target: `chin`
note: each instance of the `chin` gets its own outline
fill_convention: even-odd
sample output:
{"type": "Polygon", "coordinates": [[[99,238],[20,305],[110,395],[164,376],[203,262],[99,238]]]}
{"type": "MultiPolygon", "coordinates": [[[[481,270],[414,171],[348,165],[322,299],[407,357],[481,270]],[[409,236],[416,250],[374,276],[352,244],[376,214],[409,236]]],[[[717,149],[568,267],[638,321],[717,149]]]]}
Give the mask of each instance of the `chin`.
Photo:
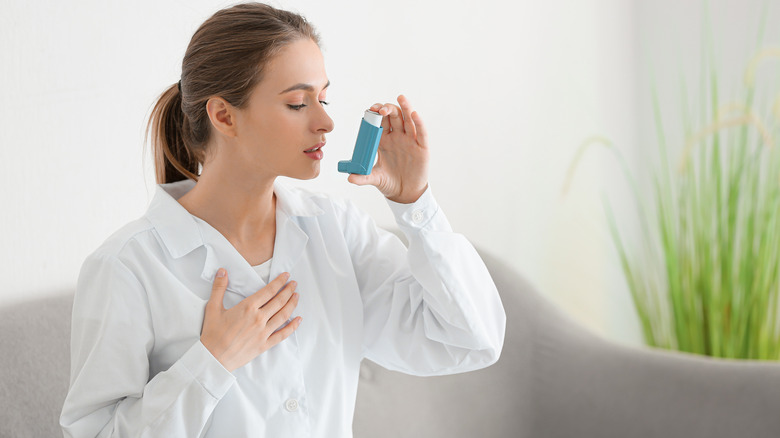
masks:
{"type": "Polygon", "coordinates": [[[289,177],[301,180],[309,180],[314,179],[318,177],[320,173],[320,165],[318,164],[313,168],[304,173],[299,173],[295,175],[292,175],[289,177]]]}

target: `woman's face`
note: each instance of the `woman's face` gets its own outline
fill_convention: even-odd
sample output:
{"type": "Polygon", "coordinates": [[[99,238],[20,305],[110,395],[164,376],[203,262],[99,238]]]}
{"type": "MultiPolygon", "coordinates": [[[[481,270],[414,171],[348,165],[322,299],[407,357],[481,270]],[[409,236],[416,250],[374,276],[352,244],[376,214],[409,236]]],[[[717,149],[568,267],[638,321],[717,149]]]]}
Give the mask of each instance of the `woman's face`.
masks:
{"type": "Polygon", "coordinates": [[[317,153],[303,153],[326,141],[325,134],[333,130],[334,123],[325,110],[326,93],[329,82],[325,70],[323,57],[318,45],[307,37],[289,44],[283,49],[267,64],[260,82],[251,93],[247,107],[236,111],[236,153],[232,158],[233,164],[250,172],[274,177],[279,175],[299,179],[312,179],[319,175],[321,158],[324,149],[317,153]]]}

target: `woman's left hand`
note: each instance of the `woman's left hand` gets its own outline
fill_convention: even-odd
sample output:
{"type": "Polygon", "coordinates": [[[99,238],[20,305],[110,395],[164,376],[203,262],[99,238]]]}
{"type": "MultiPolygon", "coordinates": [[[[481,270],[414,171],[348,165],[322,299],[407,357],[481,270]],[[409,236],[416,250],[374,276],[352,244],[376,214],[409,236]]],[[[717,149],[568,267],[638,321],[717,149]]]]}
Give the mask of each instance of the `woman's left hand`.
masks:
{"type": "Polygon", "coordinates": [[[406,204],[416,202],[428,187],[428,166],[429,156],[427,131],[418,113],[413,111],[408,99],[401,94],[398,98],[399,107],[393,104],[374,104],[370,109],[384,116],[381,123],[383,130],[378,149],[376,163],[369,175],[350,174],[348,181],[357,185],[375,185],[383,195],[392,201],[406,204]]]}

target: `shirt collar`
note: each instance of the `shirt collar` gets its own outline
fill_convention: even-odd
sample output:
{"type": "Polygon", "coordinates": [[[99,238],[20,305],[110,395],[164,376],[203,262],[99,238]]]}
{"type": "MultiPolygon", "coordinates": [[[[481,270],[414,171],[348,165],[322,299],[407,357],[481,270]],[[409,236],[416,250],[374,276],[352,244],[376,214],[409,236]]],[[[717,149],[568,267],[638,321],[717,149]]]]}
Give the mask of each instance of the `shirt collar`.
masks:
{"type": "MultiPolygon", "coordinates": [[[[241,267],[238,271],[231,272],[229,289],[233,289],[245,295],[257,289],[263,282],[258,283],[259,276],[227,240],[208,224],[190,214],[177,200],[195,186],[195,181],[189,179],[170,183],[157,185],[155,194],[145,215],[156,230],[172,257],[177,259],[204,245],[208,251],[201,276],[207,280],[211,280],[219,266],[241,267]]],[[[277,179],[274,183],[274,192],[277,198],[276,207],[277,232],[272,269],[273,278],[282,272],[289,272],[304,249],[308,238],[295,221],[289,221],[294,217],[308,217],[321,215],[325,212],[305,195],[292,189],[277,179]],[[286,244],[279,246],[280,240],[286,244]]]]}
{"type": "Polygon", "coordinates": [[[177,200],[194,187],[195,182],[189,179],[170,183],[157,185],[154,196],[146,213],[146,217],[152,224],[173,258],[180,258],[203,244],[203,240],[195,219],[177,200]]]}

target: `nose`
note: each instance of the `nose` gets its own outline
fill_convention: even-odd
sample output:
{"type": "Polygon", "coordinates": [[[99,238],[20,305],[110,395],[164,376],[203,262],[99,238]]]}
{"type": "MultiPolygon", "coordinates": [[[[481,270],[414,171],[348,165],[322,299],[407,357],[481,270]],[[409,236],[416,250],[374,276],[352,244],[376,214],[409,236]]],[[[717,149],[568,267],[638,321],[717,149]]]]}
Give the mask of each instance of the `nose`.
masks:
{"type": "Polygon", "coordinates": [[[332,131],[334,127],[334,122],[330,117],[325,110],[324,106],[321,104],[317,105],[318,109],[317,114],[314,120],[314,127],[315,132],[322,133],[328,133],[332,131]]]}

